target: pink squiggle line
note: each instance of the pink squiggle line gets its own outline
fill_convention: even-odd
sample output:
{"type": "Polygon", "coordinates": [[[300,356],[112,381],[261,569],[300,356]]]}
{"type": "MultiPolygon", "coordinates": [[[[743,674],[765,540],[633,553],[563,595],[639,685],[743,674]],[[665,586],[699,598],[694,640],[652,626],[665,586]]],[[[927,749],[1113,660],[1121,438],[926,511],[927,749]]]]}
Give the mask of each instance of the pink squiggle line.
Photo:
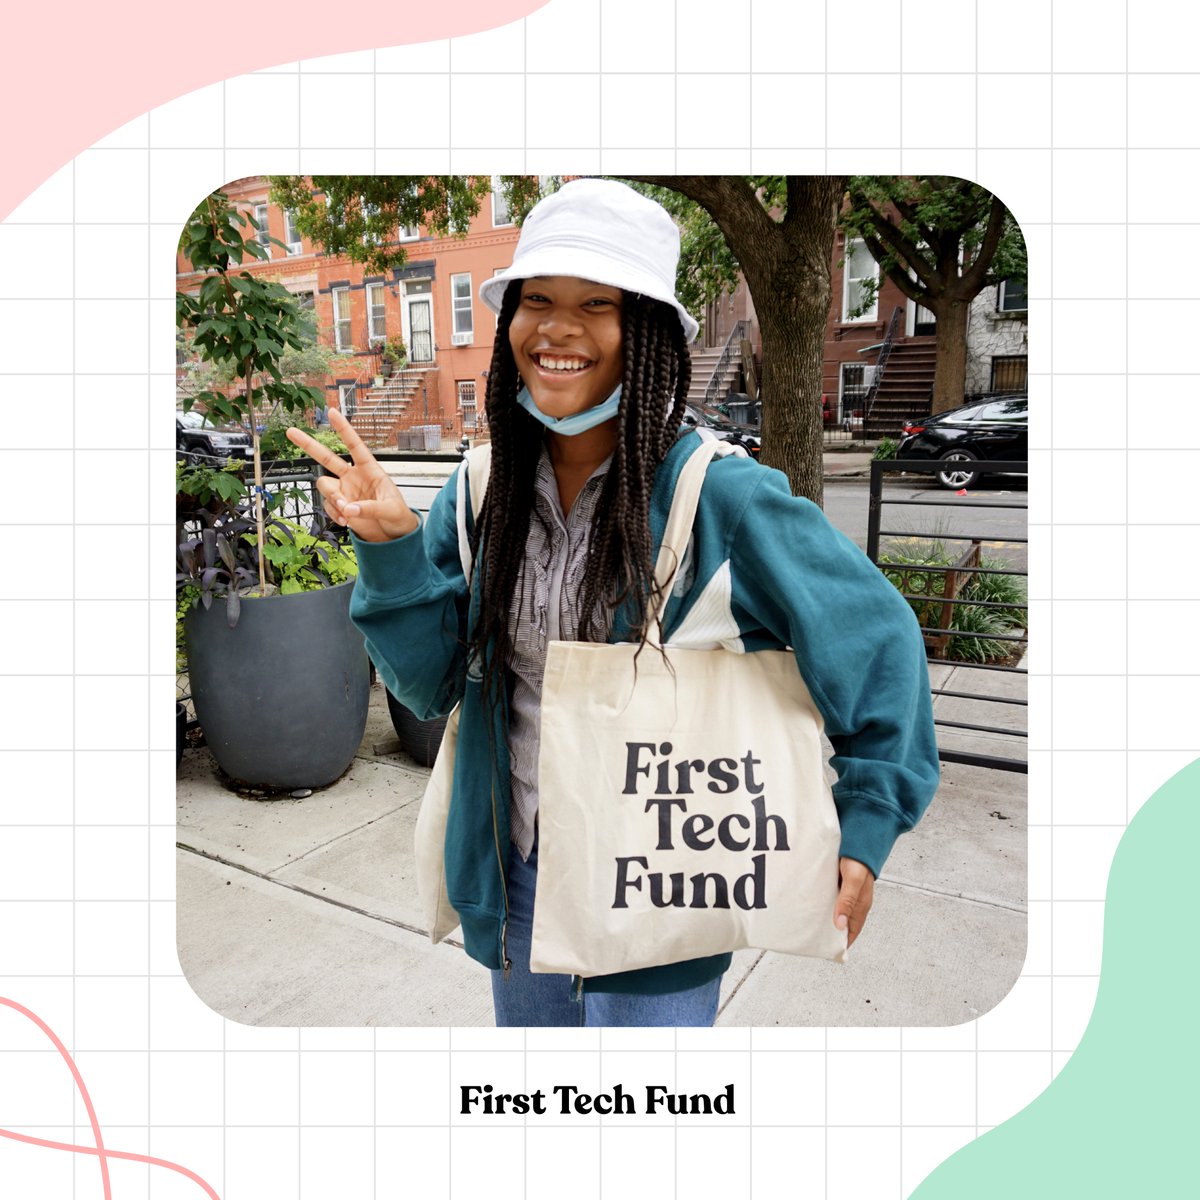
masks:
{"type": "Polygon", "coordinates": [[[70,1070],[87,1112],[95,1141],[95,1147],[57,1142],[0,1129],[0,1136],[19,1142],[78,1153],[96,1155],[99,1159],[105,1200],[112,1200],[112,1190],[108,1167],[108,1158],[139,1162],[167,1168],[183,1175],[199,1185],[212,1200],[221,1200],[216,1191],[198,1175],[187,1168],[164,1159],[127,1152],[109,1150],[104,1147],[101,1129],[87,1088],[76,1064],[66,1047],[50,1027],[38,1015],[19,1003],[0,995],[0,1006],[10,1007],[35,1023],[54,1045],[70,1070]]]}

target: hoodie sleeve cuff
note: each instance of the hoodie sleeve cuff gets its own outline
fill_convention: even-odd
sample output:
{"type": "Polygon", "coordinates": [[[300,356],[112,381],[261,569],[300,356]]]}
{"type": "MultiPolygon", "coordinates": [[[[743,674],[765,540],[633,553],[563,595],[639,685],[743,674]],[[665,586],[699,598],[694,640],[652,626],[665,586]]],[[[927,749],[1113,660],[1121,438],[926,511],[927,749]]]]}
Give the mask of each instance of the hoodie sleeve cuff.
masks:
{"type": "Polygon", "coordinates": [[[385,542],[370,542],[361,540],[351,532],[351,540],[354,547],[358,566],[358,587],[368,596],[376,600],[405,601],[428,591],[433,585],[432,568],[425,550],[425,520],[423,514],[417,512],[418,526],[407,535],[385,542]]]}
{"type": "Polygon", "coordinates": [[[890,806],[872,797],[856,794],[838,794],[836,787],[833,792],[841,826],[841,841],[840,856],[851,858],[866,865],[877,879],[897,838],[911,827],[906,818],[890,806]]]}

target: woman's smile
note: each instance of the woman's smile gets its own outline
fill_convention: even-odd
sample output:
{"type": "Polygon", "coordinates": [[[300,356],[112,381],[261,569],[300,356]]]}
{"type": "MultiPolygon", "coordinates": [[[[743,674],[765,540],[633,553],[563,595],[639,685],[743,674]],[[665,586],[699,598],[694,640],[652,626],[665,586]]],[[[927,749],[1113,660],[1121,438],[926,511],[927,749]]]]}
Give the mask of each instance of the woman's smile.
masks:
{"type": "Polygon", "coordinates": [[[588,410],[607,399],[623,378],[622,290],[575,277],[557,276],[523,280],[521,300],[509,326],[509,338],[517,368],[536,406],[545,414],[558,419],[588,410]]]}

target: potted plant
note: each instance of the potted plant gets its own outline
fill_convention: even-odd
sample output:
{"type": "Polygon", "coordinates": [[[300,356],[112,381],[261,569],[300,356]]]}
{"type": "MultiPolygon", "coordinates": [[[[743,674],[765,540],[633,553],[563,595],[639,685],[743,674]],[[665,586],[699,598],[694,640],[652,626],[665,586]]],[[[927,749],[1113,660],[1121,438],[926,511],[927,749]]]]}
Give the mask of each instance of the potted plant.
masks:
{"type": "Polygon", "coordinates": [[[380,368],[382,376],[389,377],[405,368],[407,364],[407,351],[403,342],[398,339],[388,339],[384,344],[380,353],[380,368]]]}
{"type": "Polygon", "coordinates": [[[261,560],[254,520],[237,516],[209,523],[179,547],[179,585],[189,599],[184,621],[190,692],[207,744],[225,774],[240,782],[279,789],[324,786],[339,777],[354,758],[365,728],[369,690],[369,666],[361,636],[349,620],[349,603],[356,567],[352,549],[329,530],[315,535],[296,522],[274,518],[268,521],[261,560]],[[273,581],[271,597],[261,597],[256,580],[264,558],[273,581]]]}
{"type": "Polygon", "coordinates": [[[241,782],[271,788],[318,787],[334,781],[352,762],[365,728],[370,672],[362,638],[348,618],[354,559],[333,535],[280,520],[270,515],[264,483],[262,435],[274,413],[300,419],[322,399],[316,389],[285,378],[280,366],[286,352],[305,350],[303,318],[295,301],[282,286],[237,269],[247,256],[265,258],[266,250],[241,231],[251,220],[217,191],[199,206],[185,226],[179,248],[196,269],[208,272],[197,292],[177,295],[177,319],[201,359],[232,376],[232,385],[215,384],[183,398],[184,410],[199,402],[221,420],[237,420],[250,432],[253,444],[253,483],[244,497],[224,497],[213,482],[224,511],[201,510],[199,534],[179,540],[177,586],[189,603],[183,625],[192,700],[208,746],[223,771],[241,782]]]}

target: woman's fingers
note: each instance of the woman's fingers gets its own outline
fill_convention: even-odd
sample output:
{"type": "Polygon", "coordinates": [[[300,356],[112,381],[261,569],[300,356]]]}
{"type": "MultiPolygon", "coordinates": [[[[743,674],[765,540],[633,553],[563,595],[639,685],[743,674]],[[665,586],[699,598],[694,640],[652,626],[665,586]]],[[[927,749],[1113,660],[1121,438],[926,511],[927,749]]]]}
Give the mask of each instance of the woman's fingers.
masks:
{"type": "Polygon", "coordinates": [[[356,521],[362,520],[373,521],[378,524],[385,537],[389,539],[402,536],[418,528],[419,520],[401,499],[399,504],[391,500],[356,500],[345,503],[341,508],[345,518],[356,521]]]}
{"type": "Polygon", "coordinates": [[[338,479],[332,476],[321,476],[316,481],[316,486],[323,499],[323,507],[326,514],[332,521],[343,525],[347,523],[342,510],[345,502],[338,479]]]}
{"type": "Polygon", "coordinates": [[[342,439],[354,463],[360,466],[373,465],[378,466],[376,459],[346,417],[335,407],[331,405],[328,410],[331,425],[342,439]]]}
{"type": "Polygon", "coordinates": [[[848,930],[848,946],[853,944],[865,923],[873,901],[874,876],[865,865],[853,859],[844,857],[839,860],[840,886],[834,909],[834,923],[837,928],[848,930]]]}
{"type": "Polygon", "coordinates": [[[287,438],[311,458],[335,475],[340,476],[351,466],[337,454],[297,428],[291,427],[286,430],[287,438]]]}

